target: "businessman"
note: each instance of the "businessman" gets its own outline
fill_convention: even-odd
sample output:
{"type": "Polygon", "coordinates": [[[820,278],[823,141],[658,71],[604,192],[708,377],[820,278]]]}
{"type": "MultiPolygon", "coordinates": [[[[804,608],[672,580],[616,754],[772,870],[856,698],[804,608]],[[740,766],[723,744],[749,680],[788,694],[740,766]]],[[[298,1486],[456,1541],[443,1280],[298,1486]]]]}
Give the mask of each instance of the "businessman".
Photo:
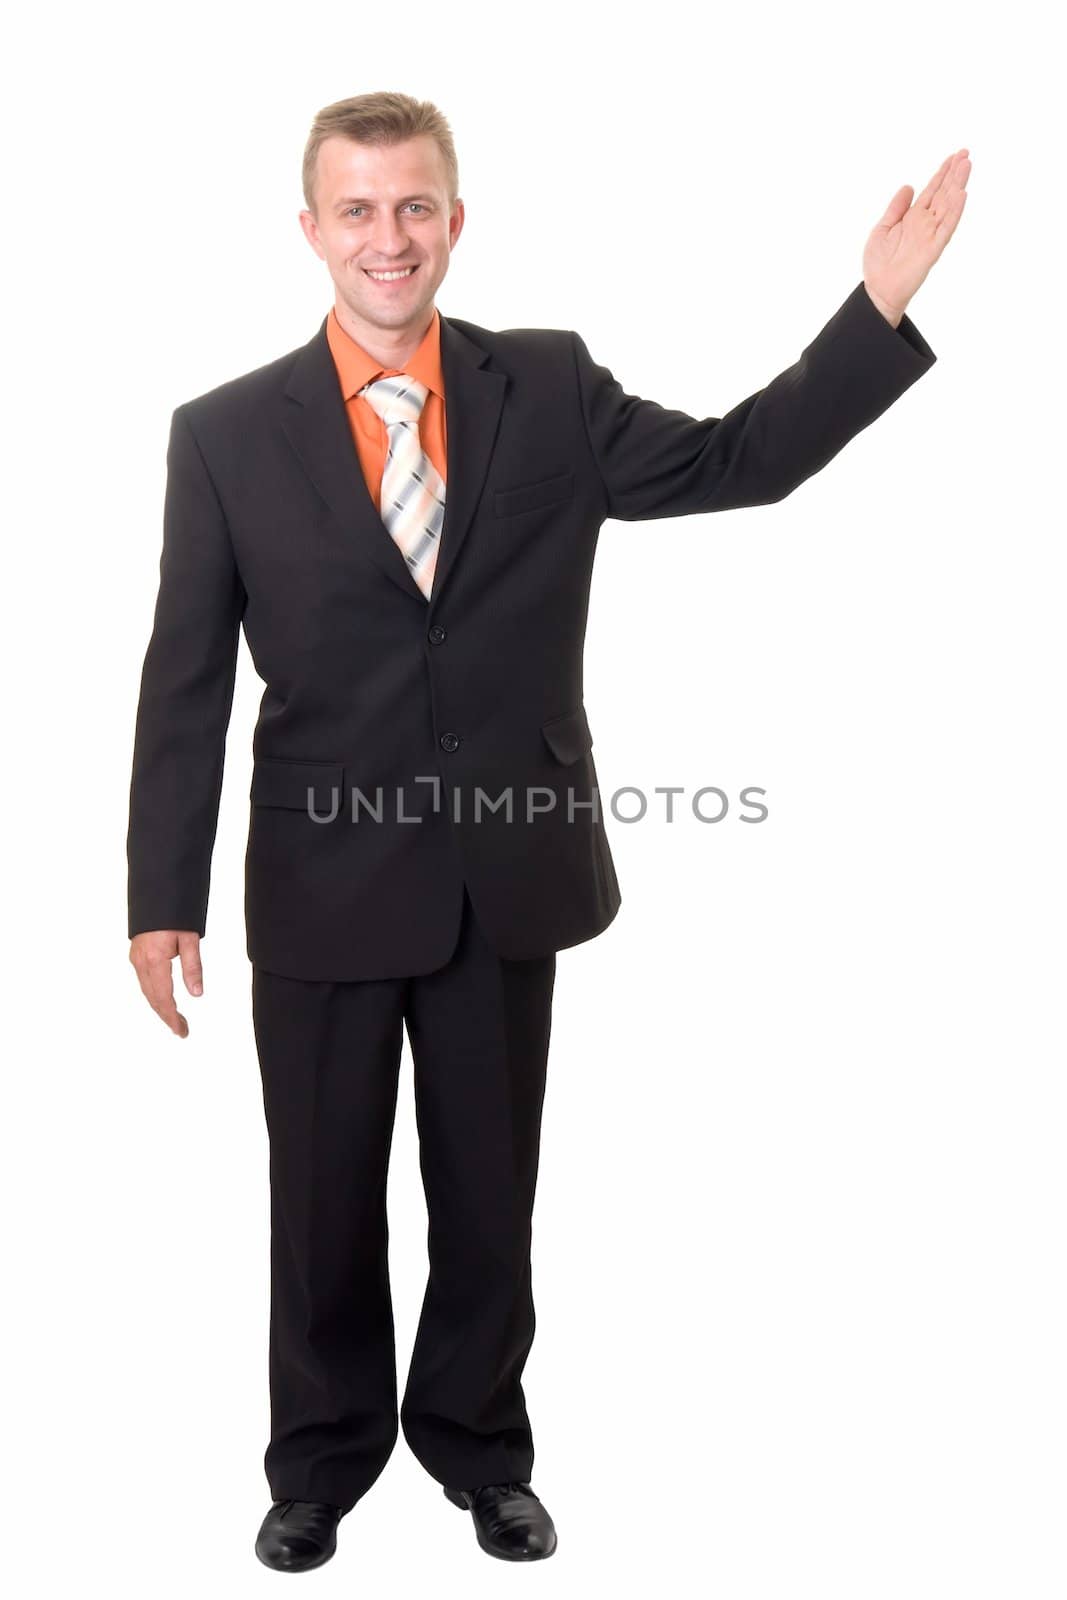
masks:
{"type": "Polygon", "coordinates": [[[302,230],[334,282],[333,306],[306,345],[178,406],[171,419],[159,588],[137,710],[128,831],[130,957],[147,1000],[176,1035],[187,1036],[171,977],[176,956],[189,994],[203,993],[200,953],[240,632],[265,687],[254,735],[245,906],[255,1031],[270,1148],[271,1240],[269,1507],[255,1543],[259,1559],[278,1570],[308,1570],[335,1553],[338,1523],[378,1478],[400,1434],[493,1556],[526,1561],[552,1555],[557,1533],[531,1482],[534,1449],[521,1378],[534,1333],[530,1249],[556,953],[602,933],[621,900],[602,819],[583,684],[583,642],[594,554],[602,522],[704,514],[783,500],[930,369],[936,358],[905,310],[958,224],[971,165],[965,149],[947,157],[920,195],[900,188],[866,242],[862,277],[793,365],[720,418],[697,419],[627,393],[573,330],[493,329],[439,313],[434,300],[465,222],[451,129],[433,104],[388,91],[344,100],[318,113],[304,152],[302,230]],[[404,1029],[412,1051],[430,1269],[403,1399],[399,1403],[387,1254],[386,1181],[404,1029]]]}

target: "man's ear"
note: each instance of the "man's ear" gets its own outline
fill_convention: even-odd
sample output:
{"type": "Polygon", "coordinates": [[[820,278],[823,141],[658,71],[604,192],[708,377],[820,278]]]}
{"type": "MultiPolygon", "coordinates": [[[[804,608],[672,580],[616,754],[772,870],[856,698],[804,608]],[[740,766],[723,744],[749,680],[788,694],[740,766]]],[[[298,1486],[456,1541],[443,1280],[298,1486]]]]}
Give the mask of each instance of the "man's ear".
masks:
{"type": "Polygon", "coordinates": [[[299,211],[298,219],[303,232],[309,243],[319,258],[325,260],[325,251],[320,240],[317,222],[312,212],[306,209],[299,211]]]}

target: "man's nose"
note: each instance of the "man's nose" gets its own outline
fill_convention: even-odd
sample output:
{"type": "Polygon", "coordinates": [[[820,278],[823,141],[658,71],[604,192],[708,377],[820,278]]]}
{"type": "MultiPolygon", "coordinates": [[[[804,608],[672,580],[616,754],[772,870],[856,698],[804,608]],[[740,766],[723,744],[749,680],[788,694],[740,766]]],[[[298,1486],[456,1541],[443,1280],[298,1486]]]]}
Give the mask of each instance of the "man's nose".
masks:
{"type": "Polygon", "coordinates": [[[379,223],[374,231],[373,248],[383,257],[389,258],[402,255],[407,247],[407,236],[401,225],[395,219],[379,223]]]}

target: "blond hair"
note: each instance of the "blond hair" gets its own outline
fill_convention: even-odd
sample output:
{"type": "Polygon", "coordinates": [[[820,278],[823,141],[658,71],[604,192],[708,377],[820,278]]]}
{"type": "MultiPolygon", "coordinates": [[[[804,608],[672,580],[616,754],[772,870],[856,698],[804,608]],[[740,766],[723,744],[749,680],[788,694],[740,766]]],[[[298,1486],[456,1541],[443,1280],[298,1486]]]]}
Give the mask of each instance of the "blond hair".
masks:
{"type": "Polygon", "coordinates": [[[429,135],[436,141],[444,160],[450,210],[455,208],[459,186],[458,164],[450,127],[445,117],[432,102],[419,100],[399,92],[379,91],[345,99],[322,108],[316,115],[304,151],[302,171],[302,187],[307,208],[315,215],[315,175],[318,152],[325,139],[338,135],[366,145],[391,145],[422,135],[429,135]]]}

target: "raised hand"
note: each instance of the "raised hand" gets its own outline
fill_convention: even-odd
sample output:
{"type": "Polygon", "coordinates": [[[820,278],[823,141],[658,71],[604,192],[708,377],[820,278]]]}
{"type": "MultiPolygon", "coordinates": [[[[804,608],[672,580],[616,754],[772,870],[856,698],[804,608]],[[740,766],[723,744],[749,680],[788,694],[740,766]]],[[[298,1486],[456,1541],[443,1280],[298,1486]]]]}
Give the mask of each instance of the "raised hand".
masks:
{"type": "Polygon", "coordinates": [[[186,989],[192,996],[199,996],[204,991],[199,934],[194,931],[160,930],[137,934],[131,941],[129,958],[135,969],[143,993],[152,1007],[172,1031],[180,1037],[187,1037],[189,1030],[187,1019],[177,1010],[172,975],[172,963],[175,955],[179,956],[186,989]]]}
{"type": "Polygon", "coordinates": [[[867,240],[863,258],[863,278],[868,294],[888,321],[897,327],[909,301],[941,254],[960,220],[966,199],[966,184],[972,167],[966,147],[947,157],[918,198],[913,200],[914,189],[907,185],[898,190],[867,240]]]}

